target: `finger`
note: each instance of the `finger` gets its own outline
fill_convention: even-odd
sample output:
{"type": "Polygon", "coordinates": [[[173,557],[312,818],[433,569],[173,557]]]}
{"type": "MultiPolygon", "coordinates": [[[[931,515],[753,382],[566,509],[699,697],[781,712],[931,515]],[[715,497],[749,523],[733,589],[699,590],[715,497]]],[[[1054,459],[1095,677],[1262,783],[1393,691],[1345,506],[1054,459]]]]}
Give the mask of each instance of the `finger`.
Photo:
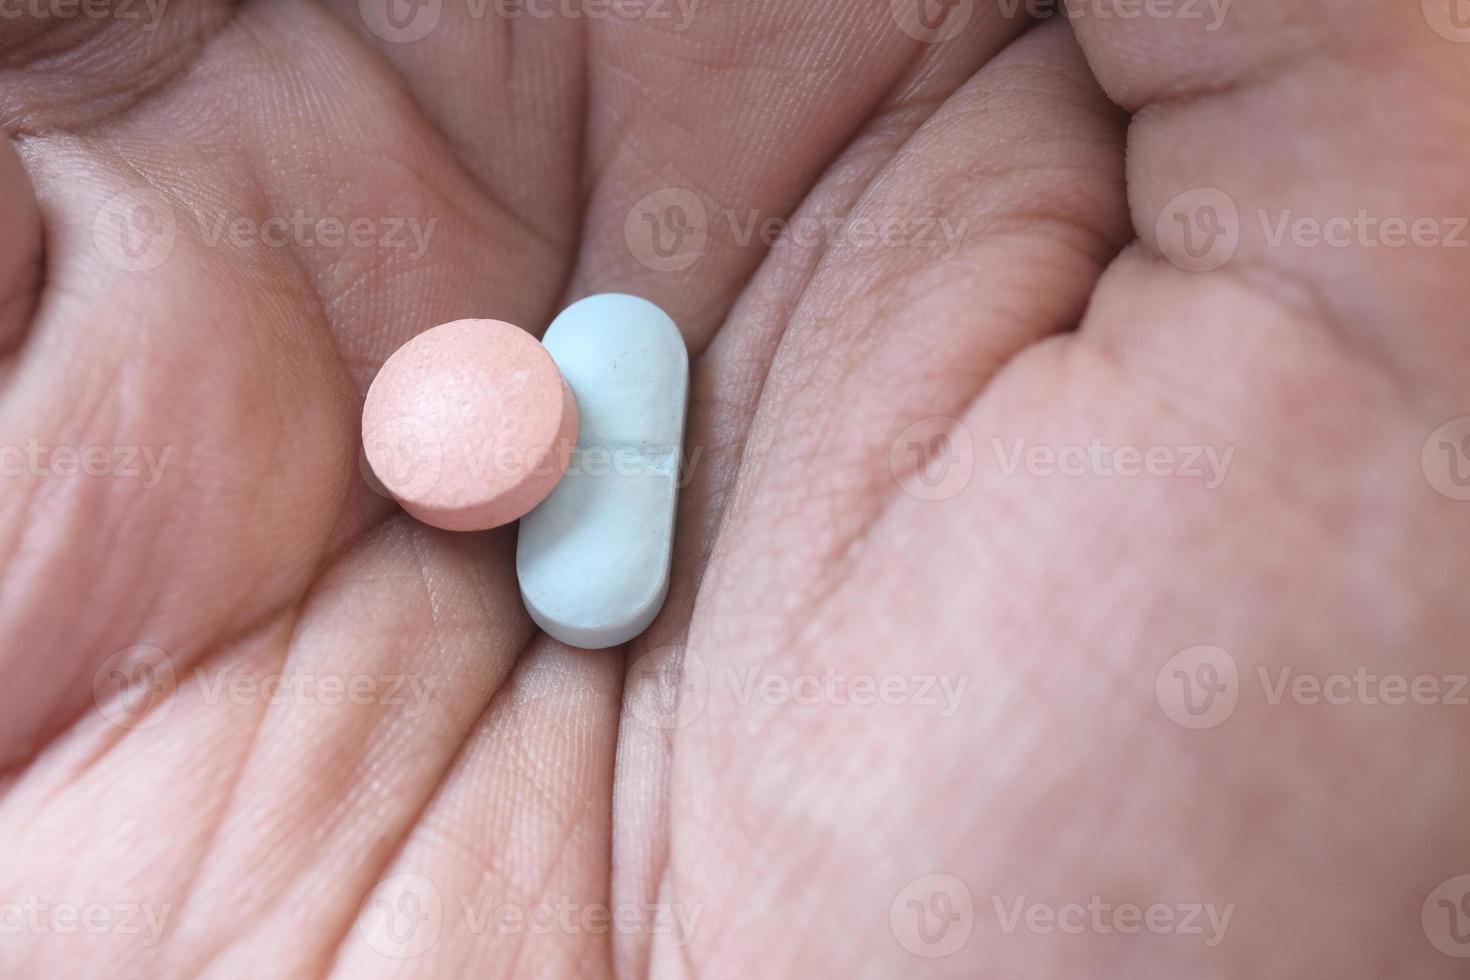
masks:
{"type": "MultiPolygon", "coordinates": [[[[484,964],[499,964],[505,976],[610,975],[610,947],[621,935],[646,932],[655,925],[638,907],[612,905],[608,900],[613,769],[622,658],[605,651],[575,651],[541,636],[531,644],[481,720],[465,738],[457,759],[411,835],[382,874],[390,896],[406,875],[416,891],[431,893],[444,910],[433,945],[412,961],[417,969],[434,976],[479,975],[484,964]]],[[[345,935],[332,975],[347,978],[397,976],[402,964],[384,953],[384,937],[370,925],[345,935]]]]}
{"type": "MultiPolygon", "coordinates": [[[[391,66],[438,135],[447,143],[484,195],[528,235],[554,243],[557,282],[564,278],[581,218],[582,200],[577,192],[582,146],[585,74],[583,24],[568,5],[553,5],[549,15],[536,6],[506,4],[501,0],[329,0],[327,5],[341,22],[391,66]]],[[[539,332],[552,310],[524,326],[539,332]]]]}
{"type": "Polygon", "coordinates": [[[11,134],[33,134],[56,130],[83,131],[125,115],[136,105],[181,79],[219,33],[229,26],[239,5],[225,0],[197,0],[178,4],[165,0],[110,0],[91,4],[42,3],[10,3],[0,18],[0,74],[6,96],[0,102],[0,125],[11,134]]]}
{"type": "MultiPolygon", "coordinates": [[[[926,172],[928,156],[960,153],[958,129],[993,134],[1006,111],[983,111],[973,82],[965,95],[956,95],[992,53],[962,35],[932,54],[932,66],[893,92],[840,153],[782,228],[768,254],[759,232],[746,248],[761,251],[760,267],[694,367],[679,524],[670,594],[659,620],[632,647],[619,735],[620,780],[616,787],[615,853],[621,873],[615,881],[615,901],[648,903],[665,900],[668,845],[659,833],[669,820],[668,778],[672,762],[670,749],[700,692],[705,666],[698,650],[686,651],[688,624],[706,584],[704,578],[742,462],[756,457],[746,451],[746,439],[784,334],[815,329],[815,320],[803,314],[801,300],[808,285],[819,287],[817,302],[825,302],[849,274],[862,281],[919,276],[926,266],[966,270],[947,279],[969,278],[970,265],[958,253],[960,237],[968,245],[970,199],[956,199],[945,189],[955,176],[947,171],[926,172]],[[848,247],[844,221],[869,222],[892,221],[911,248],[848,247]],[[943,138],[921,135],[930,125],[950,133],[943,138]]],[[[648,961],[650,937],[633,935],[618,944],[619,961],[627,972],[648,961]]],[[[1030,326],[1041,334],[1076,318],[1078,307],[1030,326]]],[[[1006,68],[986,69],[986,84],[1002,85],[1018,64],[1011,58],[1006,68]]],[[[1114,226],[1122,226],[1120,190],[1114,201],[1114,226]]],[[[1010,326],[998,318],[986,328],[1005,332],[1010,326]]],[[[988,341],[1005,347],[999,332],[988,341]]]]}
{"type": "Polygon", "coordinates": [[[1314,2],[1285,5],[1257,0],[1237,0],[1213,16],[1118,18],[1075,16],[1076,31],[1103,86],[1136,117],[1130,132],[1130,199],[1138,236],[1157,262],[1140,253],[1120,265],[1115,300],[1129,294],[1140,276],[1153,276],[1192,290],[1191,298],[1144,318],[1113,316],[1114,306],[1099,307],[1095,319],[1111,331],[1172,329],[1198,315],[1207,323],[1233,286],[1247,289],[1245,316],[1270,317],[1274,308],[1299,313],[1303,322],[1416,377],[1456,378],[1470,357],[1470,335],[1462,326],[1470,291],[1465,146],[1470,136],[1470,105],[1461,97],[1470,74],[1463,33],[1453,29],[1450,0],[1340,4],[1314,2]],[[1176,266],[1203,273],[1189,281],[1176,266]]]}
{"type": "Polygon", "coordinates": [[[99,476],[57,474],[47,463],[18,479],[0,506],[0,544],[10,577],[0,620],[4,664],[24,675],[26,696],[0,715],[0,761],[76,715],[98,662],[139,642],[194,656],[288,611],[322,564],[392,508],[367,488],[358,460],[361,396],[380,363],[401,343],[432,324],[471,315],[530,322],[551,306],[562,280],[546,244],[528,239],[464,176],[377,60],[317,7],[283,3],[244,11],[213,41],[185,83],[154,93],[93,136],[52,133],[32,138],[29,166],[48,220],[47,292],[24,359],[11,378],[0,421],[4,442],[102,451],[110,466],[99,476]],[[87,581],[91,617],[60,616],[58,582],[87,581]],[[110,562],[95,564],[98,541],[112,545],[110,562]],[[49,662],[19,655],[28,648],[51,651],[49,662]]]}
{"type": "MultiPolygon", "coordinates": [[[[1130,201],[1141,245],[1108,270],[1084,324],[1073,357],[1090,351],[1116,380],[1115,400],[1143,397],[1153,403],[1148,444],[1240,447],[1228,490],[1192,507],[1170,504],[1185,530],[1161,532],[1143,513],[1164,511],[1160,490],[1086,500],[1087,513],[1116,513],[1120,526],[1149,527],[1156,554],[1186,554],[1200,540],[1231,541],[1225,561],[1202,552],[1185,570],[1192,580],[1220,583],[1209,600],[1188,599],[1163,653],[1197,659],[1200,641],[1240,673],[1241,689],[1289,674],[1383,676],[1407,669],[1424,678],[1461,672],[1464,605],[1444,587],[1470,539],[1470,516],[1456,499],[1461,447],[1431,436],[1446,419],[1466,415],[1463,379],[1470,352],[1463,316],[1470,296],[1470,248],[1458,246],[1470,182],[1466,169],[1470,116],[1462,96],[1470,65],[1449,3],[1282,4],[1237,0],[1214,31],[1178,17],[1140,18],[1128,24],[1076,17],[1076,31],[1101,82],[1135,116],[1130,133],[1130,201]],[[1437,483],[1430,452],[1455,454],[1437,483]],[[1245,539],[1220,533],[1251,526],[1245,539]]],[[[1179,849],[1208,861],[1189,871],[1205,894],[1243,894],[1265,873],[1282,876],[1235,942],[1266,949],[1348,923],[1355,942],[1346,951],[1309,943],[1298,955],[1314,969],[1341,972],[1377,955],[1430,977],[1455,971],[1432,920],[1415,917],[1467,857],[1459,822],[1465,782],[1454,774],[1464,741],[1450,716],[1420,701],[1379,713],[1376,695],[1356,696],[1331,719],[1294,696],[1262,709],[1259,689],[1253,705],[1243,693],[1234,728],[1200,742],[1164,738],[1159,750],[1176,758],[1152,767],[1187,774],[1173,788],[1181,802],[1170,825],[1215,828],[1190,834],[1179,849]],[[1291,854],[1289,873],[1218,852],[1210,843],[1262,825],[1254,808],[1220,806],[1220,781],[1203,775],[1202,759],[1262,759],[1271,752],[1272,766],[1253,765],[1252,784],[1264,773],[1301,804],[1262,835],[1259,853],[1291,854]],[[1319,867],[1360,885],[1326,900],[1304,898],[1319,867]],[[1303,786],[1293,774],[1330,771],[1348,759],[1353,778],[1303,786]],[[1411,834],[1395,833],[1395,815],[1407,807],[1422,816],[1411,834]]],[[[1121,431],[1072,415],[1046,441],[1065,445],[1095,437],[1117,446],[1121,431]]],[[[1084,497],[1053,498],[1054,526],[1082,526],[1084,497]]],[[[1133,595],[1168,596],[1170,588],[1139,589],[1129,562],[1133,595]]]]}
{"type": "MultiPolygon", "coordinates": [[[[1024,349],[1079,322],[1099,274],[1127,236],[1121,186],[1122,120],[1097,88],[1067,33],[1047,24],[1018,41],[983,69],[910,139],[855,206],[851,219],[883,228],[921,214],[933,218],[930,240],[916,234],[887,246],[849,242],[827,250],[787,321],[763,384],[758,410],[742,450],[743,466],[716,546],[721,574],[764,583],[768,597],[797,621],[869,523],[898,496],[914,460],[900,451],[896,472],[892,449],[910,423],[933,417],[959,417],[996,374],[1024,349]],[[779,556],[797,580],[754,572],[769,565],[770,531],[761,529],[774,509],[789,530],[779,556]]],[[[723,332],[709,358],[746,356],[734,331],[727,351],[723,332]]]]}
{"type": "MultiPolygon", "coordinates": [[[[6,944],[0,956],[7,975],[234,976],[249,974],[269,958],[284,976],[323,976],[340,943],[363,938],[358,914],[438,789],[533,631],[521,614],[509,566],[484,560],[482,539],[436,532],[399,518],[379,529],[323,575],[294,616],[271,621],[197,665],[188,651],[160,650],[130,700],[104,700],[55,740],[0,801],[7,826],[26,828],[0,843],[0,885],[7,894],[63,895],[74,888],[73,868],[87,866],[89,901],[129,903],[161,921],[147,942],[136,931],[38,936],[33,944],[6,944]],[[73,862],[55,861],[58,839],[70,844],[73,862]]],[[[403,947],[379,944],[386,964],[403,947]]]]}
{"type": "MultiPolygon", "coordinates": [[[[917,502],[905,492],[919,488],[906,446],[908,438],[926,445],[939,428],[908,435],[910,424],[933,418],[957,419],[1024,350],[1078,323],[1099,275],[1128,236],[1122,188],[1123,119],[1098,88],[1064,24],[1040,26],[989,63],[910,138],[857,200],[851,220],[912,216],[918,203],[962,229],[953,253],[915,247],[831,247],[811,271],[775,352],[759,353],[771,293],[757,288],[736,310],[706,357],[730,373],[729,394],[740,402],[744,385],[760,385],[759,409],[742,450],[743,468],[726,510],[685,653],[700,658],[697,673],[685,668],[683,683],[702,710],[675,715],[672,804],[678,819],[661,885],[680,902],[702,905],[707,920],[751,923],[696,937],[690,956],[734,957],[761,927],[762,913],[727,905],[716,882],[744,881],[759,895],[763,847],[807,838],[817,826],[836,849],[893,829],[925,805],[918,790],[893,801],[892,784],[869,788],[893,804],[861,799],[858,811],[896,814],[885,830],[858,831],[843,819],[855,800],[807,793],[791,750],[819,736],[818,757],[869,759],[834,747],[860,745],[879,756],[900,744],[916,753],[950,725],[917,711],[885,715],[879,727],[870,711],[771,705],[747,684],[838,669],[848,676],[883,677],[944,662],[960,645],[936,614],[935,641],[917,649],[908,635],[890,635],[883,627],[941,599],[920,595],[930,555],[899,516],[917,506],[954,529],[961,490],[917,502]],[[886,579],[884,603],[905,604],[899,619],[872,614],[865,591],[849,586],[886,579]],[[734,368],[753,356],[772,358],[757,382],[734,368]],[[713,817],[729,812],[758,813],[759,832],[713,817]],[[731,766],[758,776],[759,789],[724,779],[731,766]],[[725,750],[732,744],[751,747],[737,762],[725,750]],[[842,605],[855,592],[861,610],[842,605]]],[[[837,918],[871,923],[874,910],[856,891],[837,918]]],[[[823,927],[815,919],[793,923],[785,906],[787,933],[807,937],[823,927]]],[[[801,953],[795,941],[788,948],[763,947],[777,962],[796,962],[801,953]]],[[[674,961],[681,952],[666,943],[655,947],[653,963],[674,961]]],[[[855,769],[843,769],[832,780],[853,786],[855,769]]],[[[969,574],[961,566],[941,565],[949,577],[969,574]]]]}
{"type": "Polygon", "coordinates": [[[692,5],[687,20],[613,19],[588,25],[589,84],[587,178],[590,194],[582,247],[569,293],[573,297],[602,289],[637,293],[664,305],[684,331],[692,351],[700,351],[765,253],[770,222],[783,220],[845,146],[872,120],[874,131],[911,126],[906,116],[924,111],[926,99],[943,98],[1027,24],[983,6],[963,21],[963,32],[938,44],[907,34],[891,0],[829,0],[800,4],[763,0],[755,3],[692,5]]]}

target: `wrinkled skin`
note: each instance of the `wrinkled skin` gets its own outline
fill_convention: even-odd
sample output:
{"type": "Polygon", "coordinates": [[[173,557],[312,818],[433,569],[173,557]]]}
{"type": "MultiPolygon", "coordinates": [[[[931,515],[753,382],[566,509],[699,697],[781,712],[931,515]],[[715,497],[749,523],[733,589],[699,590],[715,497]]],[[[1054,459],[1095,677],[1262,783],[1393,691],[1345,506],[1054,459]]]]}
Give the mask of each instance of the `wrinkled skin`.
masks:
{"type": "Polygon", "coordinates": [[[1470,199],[1470,48],[1433,29],[1417,3],[1238,0],[1213,32],[1205,19],[1083,16],[1035,24],[981,0],[958,37],[930,44],[900,29],[887,0],[708,0],[688,19],[474,16],[456,0],[426,38],[388,42],[367,29],[356,2],[175,3],[156,22],[19,16],[2,21],[0,339],[6,350],[0,444],[170,450],[158,479],[9,466],[0,498],[0,889],[3,977],[631,976],[1457,977],[1462,962],[1435,949],[1431,891],[1470,868],[1463,706],[1271,695],[1281,677],[1395,673],[1444,679],[1464,669],[1470,505],[1440,491],[1420,452],[1438,426],[1470,413],[1467,251],[1269,242],[1278,215],[1456,216],[1470,199]],[[643,294],[669,309],[693,358],[688,455],[671,598],[651,631],[622,651],[577,652],[538,634],[517,599],[513,529],[457,537],[415,524],[369,487],[358,464],[360,402],[378,364],[415,332],[458,317],[499,316],[538,332],[567,301],[605,289],[643,294]],[[1013,448],[1084,446],[1232,449],[1227,476],[1062,474],[1013,448]],[[1009,921],[1018,900],[1052,909],[1101,902],[1230,908],[1228,928],[1061,929],[1009,921]],[[1219,269],[1169,261],[1170,201],[1216,187],[1239,207],[1239,250],[1219,269]],[[774,246],[736,234],[751,216],[962,224],[954,250],[819,234],[774,246]],[[435,222],[426,248],[211,233],[293,215],[435,222]],[[669,270],[639,246],[640,200],[673,187],[699,196],[709,240],[690,266],[669,270]],[[1171,691],[1225,656],[1237,670],[1235,711],[1212,728],[1176,723],[1171,691]],[[176,235],[161,263],[135,270],[108,249],[114,194],[176,235]],[[539,929],[487,926],[482,911],[542,904],[664,913],[618,930],[595,916],[539,929]],[[67,931],[55,905],[142,909],[130,923],[67,931]],[[364,684],[339,697],[251,686],[279,674],[364,684]],[[831,674],[897,684],[896,703],[865,703],[831,674]],[[931,416],[958,420],[948,444],[900,435],[931,416]],[[417,912],[433,943],[415,949],[393,917],[417,912]],[[947,911],[958,949],[926,943],[947,911]],[[936,674],[962,697],[920,690],[936,674]]]}

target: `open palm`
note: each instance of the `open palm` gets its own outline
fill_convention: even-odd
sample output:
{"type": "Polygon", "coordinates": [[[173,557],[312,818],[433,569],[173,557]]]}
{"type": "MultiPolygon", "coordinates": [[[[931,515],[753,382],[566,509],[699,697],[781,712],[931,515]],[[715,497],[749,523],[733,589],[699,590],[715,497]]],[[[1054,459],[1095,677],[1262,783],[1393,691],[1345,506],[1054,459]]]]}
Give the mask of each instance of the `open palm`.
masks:
{"type": "Polygon", "coordinates": [[[617,6],[176,1],[155,18],[21,16],[0,24],[1,114],[15,150],[0,157],[0,340],[4,345],[0,583],[0,975],[20,977],[729,976],[1454,976],[1463,924],[1467,728],[1449,690],[1463,661],[1470,505],[1462,502],[1469,255],[1445,240],[1335,247],[1277,229],[1337,215],[1445,219],[1467,206],[1470,54],[1447,4],[1238,1],[1217,20],[1203,3],[1126,19],[1078,4],[1071,24],[984,0],[714,0],[617,6]],[[381,361],[418,330],[461,317],[504,318],[538,332],[569,301],[599,290],[643,294],[672,313],[692,351],[692,399],[673,588],[662,617],[626,651],[578,652],[537,634],[517,598],[513,529],[458,537],[412,523],[364,479],[357,428],[363,394],[381,361]],[[1363,673],[1440,681],[1438,698],[1310,697],[1310,684],[1363,673]],[[1128,905],[1159,917],[1128,928],[1128,905]]]}

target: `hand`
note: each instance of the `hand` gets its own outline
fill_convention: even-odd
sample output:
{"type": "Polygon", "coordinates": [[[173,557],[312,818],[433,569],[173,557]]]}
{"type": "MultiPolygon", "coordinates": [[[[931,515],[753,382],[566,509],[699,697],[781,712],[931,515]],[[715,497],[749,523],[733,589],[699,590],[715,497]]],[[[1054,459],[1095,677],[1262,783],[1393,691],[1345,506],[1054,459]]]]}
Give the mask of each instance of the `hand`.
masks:
{"type": "Polygon", "coordinates": [[[0,975],[36,977],[714,976],[1454,976],[1470,945],[1465,890],[1463,673],[1469,516],[1459,420],[1469,415],[1466,252],[1452,246],[1466,205],[1469,51],[1438,2],[1192,4],[1124,19],[1103,2],[1035,27],[1015,4],[749,0],[528,13],[456,0],[414,5],[200,2],[124,17],[18,15],[4,23],[0,338],[4,342],[0,754],[0,975]],[[504,318],[538,331],[571,299],[611,289],[658,301],[686,331],[693,389],[673,591],[658,623],[625,651],[576,652],[537,634],[517,598],[513,529],[459,537],[413,524],[363,478],[357,424],[363,392],[386,355],[421,329],[461,317],[504,318]],[[1354,219],[1341,246],[1312,240],[1312,222],[1359,215],[1431,223],[1417,240],[1387,248],[1354,219]],[[1438,694],[1393,702],[1386,677],[1436,682],[1438,694]]]}

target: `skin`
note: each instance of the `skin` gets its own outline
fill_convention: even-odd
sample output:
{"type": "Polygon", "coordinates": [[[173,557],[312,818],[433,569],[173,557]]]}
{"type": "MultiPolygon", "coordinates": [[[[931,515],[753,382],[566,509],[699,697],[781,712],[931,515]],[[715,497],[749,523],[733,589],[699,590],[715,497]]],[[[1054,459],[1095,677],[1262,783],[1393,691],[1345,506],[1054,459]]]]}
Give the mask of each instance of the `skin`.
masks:
{"type": "Polygon", "coordinates": [[[1439,425],[1470,413],[1465,250],[1271,243],[1257,215],[1450,217],[1470,200],[1470,49],[1433,30],[1418,3],[1236,0],[1217,30],[1185,17],[1079,17],[1039,24],[979,2],[958,37],[932,44],[901,31],[886,0],[707,0],[691,19],[472,16],[454,0],[426,38],[388,42],[365,27],[357,2],[178,2],[155,21],[20,16],[0,22],[0,235],[0,444],[170,450],[159,477],[8,470],[0,509],[0,871],[0,975],[46,977],[708,976],[1291,977],[1460,976],[1420,918],[1431,891],[1470,868],[1464,707],[1433,703],[1271,696],[1282,675],[1448,677],[1463,671],[1470,505],[1439,492],[1420,452],[1439,425]],[[674,588],[655,627],[623,651],[576,652],[537,634],[517,598],[513,529],[460,537],[412,523],[362,478],[356,425],[375,368],[416,331],[462,317],[499,317],[538,331],[570,300],[605,289],[639,293],[663,305],[683,328],[694,361],[674,588]],[[1226,476],[1061,474],[1011,448],[1089,446],[1234,448],[1226,476]],[[955,250],[861,243],[822,233],[770,246],[734,233],[750,216],[962,222],[955,250]],[[646,195],[690,189],[706,208],[707,245],[689,268],[661,272],[625,229],[646,195]],[[1170,201],[1203,187],[1222,190],[1238,210],[1238,250],[1221,268],[1192,272],[1168,238],[1170,201]],[[1234,713],[1199,731],[1171,718],[1172,656],[1218,646],[1237,670],[1234,713]],[[435,222],[427,248],[250,237],[249,228],[294,215],[435,222]],[[1047,928],[1044,911],[1100,903],[1230,908],[1228,929],[1047,928]],[[935,415],[951,418],[962,487],[935,501],[889,459],[906,428],[935,415]],[[126,192],[174,221],[174,244],[154,268],[130,271],[108,248],[107,200],[126,192]],[[470,918],[541,903],[619,910],[663,903],[695,924],[684,934],[665,919],[513,930],[470,918]],[[941,959],[902,925],[945,910],[929,874],[960,881],[972,900],[969,940],[941,959]],[[793,702],[778,687],[834,673],[910,685],[900,703],[858,704],[845,687],[793,702]],[[164,927],[67,928],[55,905],[164,915],[164,927]],[[385,929],[411,893],[437,935],[413,957],[385,929]],[[362,685],[337,698],[256,686],[281,673],[362,685]],[[920,677],[967,685],[953,712],[918,695],[920,677]]]}

